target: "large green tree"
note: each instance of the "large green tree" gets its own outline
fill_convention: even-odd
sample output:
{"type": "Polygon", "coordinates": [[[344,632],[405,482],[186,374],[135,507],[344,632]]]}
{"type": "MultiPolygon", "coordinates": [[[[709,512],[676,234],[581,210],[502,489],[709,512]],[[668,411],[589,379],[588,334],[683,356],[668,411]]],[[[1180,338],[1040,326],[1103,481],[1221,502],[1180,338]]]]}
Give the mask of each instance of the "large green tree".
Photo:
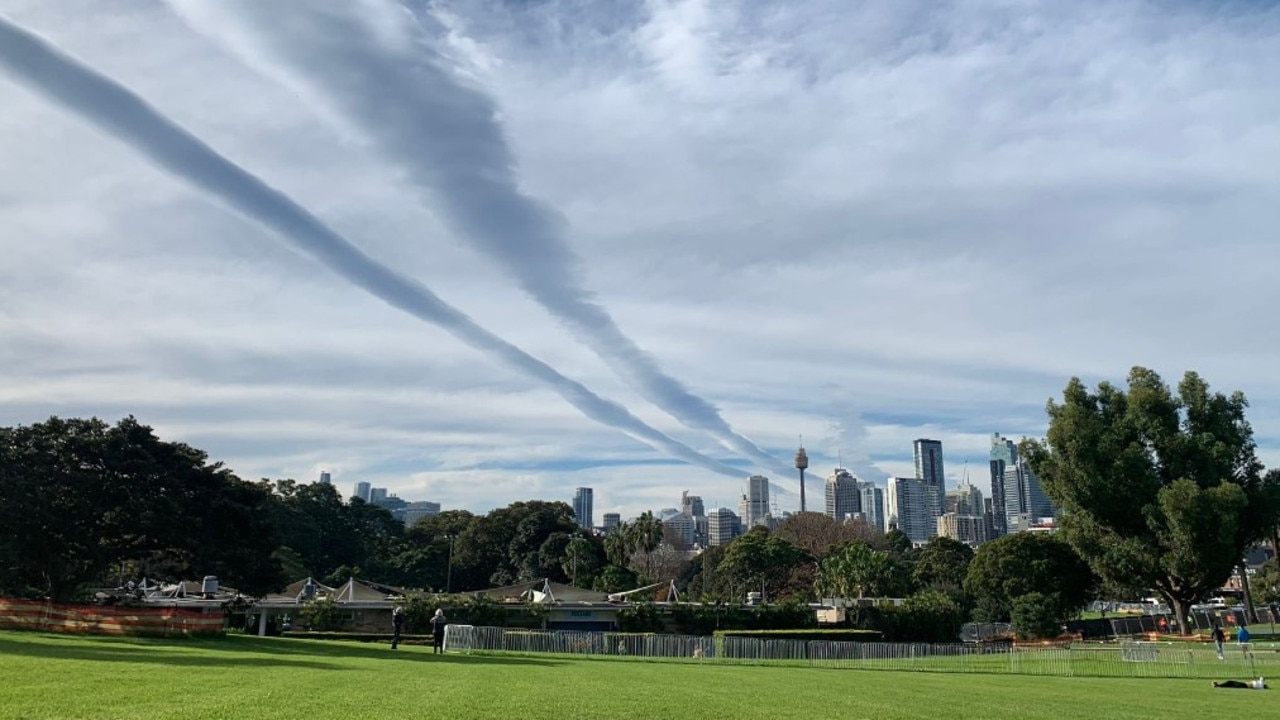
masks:
{"type": "Polygon", "coordinates": [[[44,595],[59,601],[73,600],[85,585],[120,580],[121,568],[189,578],[215,573],[227,584],[253,594],[276,588],[282,581],[279,564],[272,556],[278,542],[269,518],[270,493],[241,480],[191,446],[159,440],[150,429],[130,416],[113,426],[97,419],[54,419],[42,423],[0,429],[0,537],[0,591],[44,595]]]}
{"type": "Polygon", "coordinates": [[[847,598],[882,597],[900,595],[903,588],[903,571],[890,552],[873,549],[865,543],[851,542],[839,551],[832,553],[821,561],[817,581],[818,591],[824,597],[847,598]]]}
{"type": "Polygon", "coordinates": [[[1208,384],[1196,374],[1188,371],[1175,392],[1154,372],[1137,366],[1129,374],[1127,390],[1102,381],[1093,393],[1077,378],[1069,381],[1061,403],[1050,401],[1047,408],[1050,424],[1045,441],[1024,443],[1023,451],[1052,499],[1062,510],[1062,534],[1102,578],[1117,582],[1141,581],[1168,601],[1184,629],[1189,606],[1225,583],[1248,545],[1265,538],[1276,525],[1276,485],[1263,479],[1251,428],[1245,418],[1246,399],[1239,391],[1231,395],[1210,392],[1208,384]]]}
{"type": "Polygon", "coordinates": [[[981,619],[988,621],[1008,621],[1019,598],[1036,592],[1046,598],[1058,622],[1071,618],[1093,597],[1096,579],[1085,562],[1067,542],[1054,535],[1036,532],[1021,532],[1004,536],[980,546],[969,565],[963,587],[975,600],[981,619]]]}

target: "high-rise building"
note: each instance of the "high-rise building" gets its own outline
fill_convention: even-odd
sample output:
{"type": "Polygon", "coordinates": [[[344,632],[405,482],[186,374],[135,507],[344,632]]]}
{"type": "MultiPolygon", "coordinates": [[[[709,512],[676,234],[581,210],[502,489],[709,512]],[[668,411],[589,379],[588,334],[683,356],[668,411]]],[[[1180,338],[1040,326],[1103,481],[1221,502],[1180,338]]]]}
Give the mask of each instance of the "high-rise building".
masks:
{"type": "Polygon", "coordinates": [[[691,547],[694,543],[696,527],[695,519],[690,515],[679,513],[662,521],[667,531],[682,543],[685,548],[691,547]]]}
{"type": "Polygon", "coordinates": [[[604,513],[602,518],[603,524],[603,529],[605,533],[609,532],[615,527],[621,523],[620,513],[604,513]]]}
{"type": "Polygon", "coordinates": [[[371,504],[378,505],[382,505],[388,498],[388,488],[371,487],[369,491],[369,496],[368,500],[371,504]]]}
{"type": "Polygon", "coordinates": [[[576,490],[573,500],[573,510],[577,524],[581,527],[588,529],[593,528],[593,489],[589,487],[579,487],[576,490]]]}
{"type": "Polygon", "coordinates": [[[717,508],[707,514],[708,527],[707,532],[709,545],[714,546],[726,545],[739,535],[741,530],[739,517],[728,508],[717,508]]]}
{"type": "Polygon", "coordinates": [[[770,514],[769,493],[769,480],[766,476],[758,475],[748,477],[748,491],[746,496],[745,513],[743,519],[743,524],[749,527],[754,525],[767,523],[770,514]]]}
{"type": "Polygon", "coordinates": [[[825,487],[825,514],[839,522],[843,522],[850,516],[861,512],[861,498],[857,479],[845,469],[837,467],[826,480],[825,487]]]}
{"type": "Polygon", "coordinates": [[[439,514],[441,510],[441,503],[424,501],[415,501],[406,503],[405,507],[398,511],[402,520],[407,527],[411,527],[416,524],[419,520],[429,517],[433,517],[439,514]]]}
{"type": "Polygon", "coordinates": [[[993,519],[994,536],[988,539],[995,539],[1009,532],[1006,517],[1005,470],[1016,465],[1018,458],[1017,447],[1012,441],[1002,437],[998,432],[992,435],[990,458],[991,496],[994,508],[993,519]]]}
{"type": "Polygon", "coordinates": [[[963,515],[952,512],[947,512],[938,518],[938,535],[956,540],[975,547],[986,540],[986,522],[983,516],[963,515]]]}
{"type": "Polygon", "coordinates": [[[936,518],[931,511],[934,506],[935,490],[921,479],[915,478],[890,478],[886,495],[886,519],[907,535],[913,543],[923,543],[936,534],[936,518]]]}
{"type": "Polygon", "coordinates": [[[943,508],[944,513],[948,512],[963,515],[979,517],[983,516],[985,512],[984,498],[979,489],[968,483],[967,479],[953,490],[947,491],[943,508]]]}
{"type": "Polygon", "coordinates": [[[357,497],[366,502],[369,502],[371,493],[371,484],[368,482],[358,482],[355,486],[355,490],[354,497],[357,497]]]}
{"type": "Polygon", "coordinates": [[[945,495],[945,479],[942,446],[940,441],[928,439],[916,439],[913,444],[916,477],[924,481],[934,492],[934,506],[933,513],[935,517],[941,513],[945,495]]]}
{"type": "Polygon", "coordinates": [[[1007,532],[1025,531],[1042,519],[1054,517],[1055,511],[1038,478],[1024,460],[1020,459],[1011,466],[1005,468],[1003,478],[1003,489],[1005,504],[1004,515],[1007,532]]]}
{"type": "Polygon", "coordinates": [[[319,484],[329,485],[331,484],[331,474],[327,471],[321,471],[319,477],[319,484]]]}
{"type": "Polygon", "coordinates": [[[881,532],[886,532],[885,511],[885,502],[883,490],[870,482],[858,482],[861,513],[863,518],[869,526],[881,532]]]}
{"type": "Polygon", "coordinates": [[[687,490],[682,492],[681,505],[681,512],[692,517],[700,517],[705,516],[705,511],[703,501],[700,496],[690,495],[687,490]]]}

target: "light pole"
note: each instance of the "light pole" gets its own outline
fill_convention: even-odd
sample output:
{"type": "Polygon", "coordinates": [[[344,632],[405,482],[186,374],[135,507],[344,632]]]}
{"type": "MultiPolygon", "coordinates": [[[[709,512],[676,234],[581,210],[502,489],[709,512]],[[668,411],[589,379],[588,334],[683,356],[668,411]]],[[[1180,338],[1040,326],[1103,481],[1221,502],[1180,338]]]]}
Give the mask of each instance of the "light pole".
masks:
{"type": "Polygon", "coordinates": [[[449,544],[447,561],[446,582],[446,594],[451,594],[451,576],[452,558],[455,536],[451,534],[446,534],[445,537],[449,544]]]}

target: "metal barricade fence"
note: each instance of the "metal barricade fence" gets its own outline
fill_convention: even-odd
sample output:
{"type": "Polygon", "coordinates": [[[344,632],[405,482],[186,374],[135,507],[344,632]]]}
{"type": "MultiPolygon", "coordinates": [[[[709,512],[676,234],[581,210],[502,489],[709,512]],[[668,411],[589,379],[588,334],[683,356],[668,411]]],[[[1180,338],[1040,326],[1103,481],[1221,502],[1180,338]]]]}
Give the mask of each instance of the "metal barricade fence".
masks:
{"type": "Polygon", "coordinates": [[[552,655],[677,662],[796,666],[837,669],[1070,676],[1198,678],[1280,676],[1280,648],[1230,648],[1220,661],[1210,643],[1124,641],[1118,644],[1016,645],[1009,643],[960,643],[940,644],[768,639],[732,636],[718,637],[602,632],[528,630],[449,625],[445,636],[446,652],[552,655]]]}

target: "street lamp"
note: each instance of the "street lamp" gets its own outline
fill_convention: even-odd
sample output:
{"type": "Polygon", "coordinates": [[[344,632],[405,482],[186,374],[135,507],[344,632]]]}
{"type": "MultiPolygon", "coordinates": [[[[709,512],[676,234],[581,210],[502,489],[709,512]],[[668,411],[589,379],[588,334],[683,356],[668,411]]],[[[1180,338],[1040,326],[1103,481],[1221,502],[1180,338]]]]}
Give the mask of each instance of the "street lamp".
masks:
{"type": "Polygon", "coordinates": [[[447,534],[443,537],[448,541],[449,545],[447,562],[446,581],[446,594],[451,594],[451,576],[452,558],[455,536],[451,534],[447,534]]]}

